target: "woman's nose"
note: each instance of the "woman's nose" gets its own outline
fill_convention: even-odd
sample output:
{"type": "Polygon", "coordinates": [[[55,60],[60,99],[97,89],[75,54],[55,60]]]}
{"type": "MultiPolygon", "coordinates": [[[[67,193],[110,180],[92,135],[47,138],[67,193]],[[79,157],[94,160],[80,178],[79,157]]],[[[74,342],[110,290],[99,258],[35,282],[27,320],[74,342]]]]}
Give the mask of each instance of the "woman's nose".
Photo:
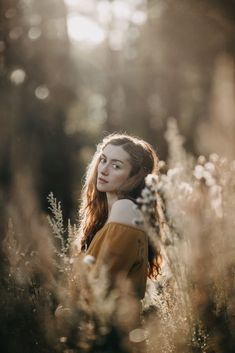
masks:
{"type": "Polygon", "coordinates": [[[103,166],[101,170],[101,174],[106,175],[108,175],[109,169],[108,170],[108,165],[107,164],[103,166]]]}

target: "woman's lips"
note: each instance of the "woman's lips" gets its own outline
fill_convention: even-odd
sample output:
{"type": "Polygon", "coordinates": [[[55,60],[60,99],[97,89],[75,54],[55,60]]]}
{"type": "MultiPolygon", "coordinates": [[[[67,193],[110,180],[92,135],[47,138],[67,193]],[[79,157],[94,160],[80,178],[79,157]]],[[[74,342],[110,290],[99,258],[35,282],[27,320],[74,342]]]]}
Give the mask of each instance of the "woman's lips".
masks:
{"type": "Polygon", "coordinates": [[[100,178],[98,178],[98,180],[100,183],[104,183],[104,184],[109,182],[104,179],[100,178]]]}

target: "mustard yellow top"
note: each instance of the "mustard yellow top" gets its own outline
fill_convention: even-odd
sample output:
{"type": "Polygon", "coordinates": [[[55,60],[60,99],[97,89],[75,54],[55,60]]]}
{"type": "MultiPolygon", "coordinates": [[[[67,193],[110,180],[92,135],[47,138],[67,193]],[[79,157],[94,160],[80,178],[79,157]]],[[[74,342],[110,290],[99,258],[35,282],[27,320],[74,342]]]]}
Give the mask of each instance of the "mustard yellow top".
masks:
{"type": "Polygon", "coordinates": [[[100,266],[105,265],[110,276],[111,281],[115,281],[116,277],[120,274],[130,281],[137,295],[141,300],[145,295],[148,267],[148,242],[147,235],[142,229],[129,225],[115,222],[111,222],[104,225],[95,235],[87,251],[87,254],[92,255],[95,259],[94,269],[99,270],[100,266]]]}

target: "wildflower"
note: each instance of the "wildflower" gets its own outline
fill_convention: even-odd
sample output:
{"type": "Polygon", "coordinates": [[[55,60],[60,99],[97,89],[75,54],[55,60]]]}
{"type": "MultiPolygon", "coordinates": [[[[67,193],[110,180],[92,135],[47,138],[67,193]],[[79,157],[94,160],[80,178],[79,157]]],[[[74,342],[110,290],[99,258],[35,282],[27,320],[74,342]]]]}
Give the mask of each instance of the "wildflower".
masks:
{"type": "Polygon", "coordinates": [[[191,194],[193,190],[192,186],[188,183],[184,182],[181,182],[179,185],[179,190],[180,190],[186,194],[191,194]]]}
{"type": "Polygon", "coordinates": [[[168,170],[167,175],[170,179],[174,178],[176,175],[180,174],[180,172],[184,169],[181,167],[175,167],[177,168],[170,169],[168,170]]]}
{"type": "Polygon", "coordinates": [[[132,330],[129,334],[129,338],[131,342],[138,343],[144,341],[147,337],[146,331],[140,328],[139,328],[132,330]]]}
{"type": "Polygon", "coordinates": [[[203,177],[203,173],[204,169],[201,165],[196,165],[196,166],[194,170],[193,174],[196,178],[197,179],[201,179],[203,177]]]}
{"type": "Polygon", "coordinates": [[[194,170],[193,174],[196,178],[196,179],[200,180],[204,179],[207,186],[209,186],[209,187],[215,184],[215,181],[212,175],[211,174],[212,168],[214,171],[214,165],[211,163],[206,163],[205,166],[197,165],[196,166],[194,170]]]}
{"type": "Polygon", "coordinates": [[[201,155],[198,157],[198,164],[203,165],[206,163],[206,159],[205,156],[201,155]]]}
{"type": "Polygon", "coordinates": [[[222,203],[221,198],[215,198],[211,200],[211,205],[215,212],[218,218],[222,218],[223,216],[222,203]]]}
{"type": "Polygon", "coordinates": [[[215,196],[218,197],[218,195],[222,195],[221,194],[222,189],[221,186],[217,185],[214,185],[210,188],[210,192],[211,196],[215,196]]]}
{"type": "Polygon", "coordinates": [[[215,171],[215,167],[213,163],[209,162],[207,162],[204,167],[206,167],[204,168],[210,172],[214,172],[215,171]]]}
{"type": "Polygon", "coordinates": [[[136,200],[136,202],[139,203],[137,204],[142,203],[142,198],[138,197],[136,200]]]}
{"type": "Polygon", "coordinates": [[[158,176],[152,174],[148,174],[145,178],[145,183],[147,187],[151,188],[158,183],[158,176]]]}
{"type": "Polygon", "coordinates": [[[148,197],[152,194],[151,193],[149,189],[148,188],[144,188],[141,193],[141,194],[143,198],[148,197]]]}
{"type": "Polygon", "coordinates": [[[209,187],[214,185],[215,183],[215,181],[211,174],[205,170],[204,170],[203,174],[203,178],[205,179],[207,187],[208,185],[209,187]]]}
{"type": "Polygon", "coordinates": [[[142,212],[145,213],[148,211],[148,207],[146,205],[142,205],[141,208],[142,212]]]}
{"type": "Polygon", "coordinates": [[[166,165],[165,161],[160,160],[158,166],[159,164],[159,169],[160,171],[164,169],[165,169],[166,165]]]}
{"type": "Polygon", "coordinates": [[[221,165],[226,165],[227,159],[224,157],[223,157],[219,159],[220,161],[220,165],[223,166],[221,165]]]}
{"type": "Polygon", "coordinates": [[[93,265],[95,262],[95,258],[91,255],[86,255],[83,260],[84,263],[88,265],[93,265]]]}
{"type": "Polygon", "coordinates": [[[219,158],[219,157],[216,153],[212,153],[211,155],[210,153],[209,160],[213,163],[214,163],[218,162],[219,158]]]}

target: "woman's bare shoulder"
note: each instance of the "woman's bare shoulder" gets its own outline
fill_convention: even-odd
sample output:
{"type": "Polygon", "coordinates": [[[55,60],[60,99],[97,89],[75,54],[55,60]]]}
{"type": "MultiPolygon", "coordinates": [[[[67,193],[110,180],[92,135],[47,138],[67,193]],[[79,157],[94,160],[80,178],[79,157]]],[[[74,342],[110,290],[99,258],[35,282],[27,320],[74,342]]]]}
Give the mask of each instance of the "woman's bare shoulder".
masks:
{"type": "Polygon", "coordinates": [[[136,208],[136,204],[132,201],[128,199],[122,199],[115,201],[111,209],[110,214],[108,221],[109,222],[116,222],[125,224],[135,226],[138,228],[142,229],[142,227],[138,225],[136,225],[135,220],[140,220],[142,216],[140,211],[136,208]]]}

